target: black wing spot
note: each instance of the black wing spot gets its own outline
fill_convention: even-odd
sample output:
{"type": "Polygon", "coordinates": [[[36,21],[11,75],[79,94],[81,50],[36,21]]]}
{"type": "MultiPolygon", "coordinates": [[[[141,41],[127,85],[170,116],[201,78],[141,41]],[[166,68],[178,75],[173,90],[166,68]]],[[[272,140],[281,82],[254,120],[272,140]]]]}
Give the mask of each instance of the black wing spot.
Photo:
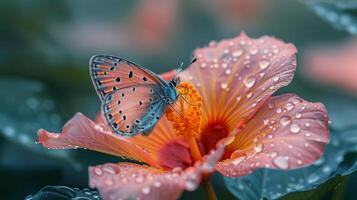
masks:
{"type": "Polygon", "coordinates": [[[102,74],[107,75],[108,73],[106,71],[102,74]]]}
{"type": "Polygon", "coordinates": [[[128,75],[129,78],[132,78],[133,76],[133,72],[131,70],[128,75]]]}
{"type": "Polygon", "coordinates": [[[117,63],[115,61],[114,66],[117,66],[117,63]]]}
{"type": "Polygon", "coordinates": [[[102,85],[101,81],[97,80],[97,83],[100,87],[102,85]]]}
{"type": "Polygon", "coordinates": [[[155,114],[156,113],[151,113],[151,117],[152,115],[154,118],[155,114]]]}
{"type": "Polygon", "coordinates": [[[126,95],[123,93],[120,95],[123,97],[126,95]]]}
{"type": "Polygon", "coordinates": [[[150,106],[150,109],[153,110],[155,108],[152,106],[150,106]]]}
{"type": "Polygon", "coordinates": [[[137,88],[133,87],[132,91],[135,91],[136,89],[137,88]]]}
{"type": "Polygon", "coordinates": [[[108,114],[108,118],[111,119],[112,119],[113,116],[110,114],[108,114]]]}
{"type": "Polygon", "coordinates": [[[156,119],[159,120],[161,118],[157,116],[156,119]]]}
{"type": "Polygon", "coordinates": [[[118,90],[116,89],[118,88],[114,86],[112,89],[114,91],[118,90]]]}
{"type": "Polygon", "coordinates": [[[126,120],[126,115],[123,115],[122,119],[123,117],[123,120],[126,120]]]}
{"type": "Polygon", "coordinates": [[[130,127],[130,125],[126,125],[126,128],[129,129],[130,127]]]}
{"type": "Polygon", "coordinates": [[[119,106],[121,103],[120,99],[117,103],[119,106]]]}
{"type": "Polygon", "coordinates": [[[116,128],[118,127],[118,124],[114,122],[113,124],[112,122],[113,127],[116,128]]]}
{"type": "Polygon", "coordinates": [[[147,79],[146,76],[145,78],[144,76],[143,79],[146,83],[147,79]]]}
{"type": "Polygon", "coordinates": [[[153,93],[153,91],[154,90],[150,89],[150,93],[153,93]]]}
{"type": "Polygon", "coordinates": [[[112,71],[116,68],[113,66],[111,66],[110,69],[112,71]]]}
{"type": "Polygon", "coordinates": [[[152,102],[154,100],[151,98],[149,98],[149,101],[152,102]]]}
{"type": "Polygon", "coordinates": [[[122,110],[119,110],[119,114],[123,113],[122,112],[122,110]]]}
{"type": "Polygon", "coordinates": [[[137,120],[135,121],[138,125],[141,121],[137,119],[137,120]]]}
{"type": "Polygon", "coordinates": [[[118,77],[114,80],[118,83],[121,81],[120,77],[118,77]]]}
{"type": "Polygon", "coordinates": [[[144,103],[141,101],[139,101],[139,105],[142,105],[144,103]]]}

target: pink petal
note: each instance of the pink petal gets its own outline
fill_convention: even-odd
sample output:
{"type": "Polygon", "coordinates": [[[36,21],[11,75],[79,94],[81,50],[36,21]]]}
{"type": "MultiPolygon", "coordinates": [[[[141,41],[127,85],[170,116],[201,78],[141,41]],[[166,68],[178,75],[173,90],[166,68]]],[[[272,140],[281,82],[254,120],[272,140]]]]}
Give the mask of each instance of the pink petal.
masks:
{"type": "Polygon", "coordinates": [[[231,159],[220,162],[217,166],[217,170],[228,176],[240,176],[245,175],[258,168],[268,168],[291,169],[305,166],[312,163],[320,157],[323,152],[325,146],[329,141],[328,117],[325,107],[320,103],[310,103],[292,94],[288,94],[270,98],[269,100],[247,125],[237,135],[235,139],[227,148],[232,151],[237,150],[231,155],[231,159]]]}
{"type": "Polygon", "coordinates": [[[267,36],[256,39],[251,39],[243,33],[239,37],[218,42],[211,42],[209,46],[204,48],[198,49],[193,54],[198,60],[181,74],[183,81],[191,82],[196,86],[203,98],[203,117],[202,130],[210,121],[221,120],[228,121],[231,130],[241,120],[248,121],[269,96],[278,89],[288,84],[292,79],[296,64],[296,59],[295,55],[297,51],[294,45],[285,43],[277,39],[267,36]]]}
{"type": "Polygon", "coordinates": [[[224,148],[225,147],[221,146],[216,150],[202,160],[202,162],[197,162],[194,167],[191,167],[184,170],[177,168],[170,171],[166,171],[142,165],[127,163],[109,164],[109,163],[89,168],[90,180],[90,186],[98,189],[103,199],[140,199],[144,200],[169,199],[177,199],[185,189],[191,191],[196,189],[199,185],[203,176],[212,173],[215,165],[223,154],[224,148]]]}
{"type": "Polygon", "coordinates": [[[330,47],[321,48],[317,48],[311,51],[306,57],[306,65],[305,72],[311,77],[315,80],[331,85],[338,86],[345,89],[353,92],[357,95],[357,72],[356,68],[357,64],[357,58],[356,54],[357,50],[357,39],[355,39],[340,45],[334,45],[330,47]]]}
{"type": "Polygon", "coordinates": [[[150,164],[155,165],[155,164],[147,153],[137,145],[133,143],[127,139],[119,136],[112,133],[106,125],[102,124],[96,124],[81,113],[77,113],[73,118],[66,123],[63,129],[61,134],[48,132],[44,130],[40,129],[38,132],[38,137],[37,141],[45,147],[52,149],[67,149],[84,148],[118,156],[123,157],[131,158],[136,160],[145,162],[150,164]]]}

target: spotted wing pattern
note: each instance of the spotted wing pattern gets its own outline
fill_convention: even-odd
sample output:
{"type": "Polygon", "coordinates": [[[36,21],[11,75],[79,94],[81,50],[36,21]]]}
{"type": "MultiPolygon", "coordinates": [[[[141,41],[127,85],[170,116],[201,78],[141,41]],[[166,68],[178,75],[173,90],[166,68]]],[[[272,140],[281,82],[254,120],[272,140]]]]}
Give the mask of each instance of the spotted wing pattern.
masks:
{"type": "Polygon", "coordinates": [[[166,102],[163,95],[162,90],[158,85],[144,85],[146,86],[130,87],[121,89],[108,95],[104,102],[103,107],[105,117],[108,123],[116,133],[125,136],[132,136],[141,133],[145,134],[149,133],[154,126],[161,117],[165,110],[167,106],[166,102]]]}
{"type": "Polygon", "coordinates": [[[107,122],[114,132],[123,136],[133,136],[139,133],[148,134],[159,120],[164,112],[168,104],[165,97],[165,90],[170,89],[165,81],[152,72],[141,67],[129,61],[119,58],[111,56],[94,56],[91,60],[90,64],[91,76],[96,90],[102,101],[102,109],[107,122]]]}
{"type": "Polygon", "coordinates": [[[130,87],[136,85],[150,85],[155,84],[166,85],[167,83],[154,73],[135,64],[127,60],[113,56],[98,55],[91,57],[90,64],[90,72],[93,83],[99,96],[102,101],[104,101],[107,95],[118,90],[122,88],[130,87]]]}

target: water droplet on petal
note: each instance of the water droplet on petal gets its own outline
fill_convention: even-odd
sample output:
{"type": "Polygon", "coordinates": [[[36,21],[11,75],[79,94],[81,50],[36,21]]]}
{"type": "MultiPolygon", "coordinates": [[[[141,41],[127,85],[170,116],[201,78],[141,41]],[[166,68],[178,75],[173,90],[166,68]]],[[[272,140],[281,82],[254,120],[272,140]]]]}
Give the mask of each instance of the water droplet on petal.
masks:
{"type": "Polygon", "coordinates": [[[280,119],[280,123],[284,126],[288,125],[291,121],[291,118],[288,116],[282,116],[280,119]]]}
{"type": "Polygon", "coordinates": [[[301,118],[302,114],[300,113],[296,113],[295,117],[298,119],[301,118]]]}
{"type": "Polygon", "coordinates": [[[101,175],[103,174],[102,170],[100,168],[96,167],[95,166],[94,171],[95,173],[100,176],[101,175]]]}
{"type": "Polygon", "coordinates": [[[258,144],[255,146],[254,145],[254,150],[258,153],[262,151],[263,147],[264,146],[260,143],[258,144]]]}
{"type": "Polygon", "coordinates": [[[274,102],[269,102],[268,104],[268,108],[273,109],[275,106],[274,102]]]}
{"type": "Polygon", "coordinates": [[[279,156],[273,159],[273,164],[277,166],[278,168],[283,169],[288,169],[289,165],[288,167],[288,161],[285,157],[281,156],[279,156]]]}
{"type": "Polygon", "coordinates": [[[297,124],[292,124],[290,127],[290,131],[293,133],[298,133],[301,129],[299,125],[297,124]]]}
{"type": "Polygon", "coordinates": [[[252,97],[253,93],[251,92],[250,92],[246,95],[247,99],[248,99],[252,97]]]}
{"type": "Polygon", "coordinates": [[[161,183],[158,181],[157,180],[154,184],[155,187],[157,188],[161,187],[161,183]]]}
{"type": "Polygon", "coordinates": [[[285,108],[289,111],[293,109],[294,108],[294,104],[289,102],[289,103],[286,104],[285,108]]]}
{"type": "Polygon", "coordinates": [[[142,188],[142,193],[145,194],[149,194],[151,191],[150,187],[148,186],[146,186],[142,188]]]}
{"type": "Polygon", "coordinates": [[[271,152],[270,155],[271,158],[273,158],[277,156],[279,154],[276,152],[271,152]]]}
{"type": "Polygon", "coordinates": [[[234,51],[232,54],[232,56],[237,58],[241,56],[243,54],[243,50],[239,49],[241,50],[234,51]]]}
{"type": "Polygon", "coordinates": [[[273,81],[275,82],[279,81],[280,77],[278,77],[278,76],[274,78],[273,81]]]}
{"type": "Polygon", "coordinates": [[[262,70],[267,68],[268,67],[270,63],[267,61],[260,61],[259,64],[260,69],[262,69],[262,70]]]}
{"type": "Polygon", "coordinates": [[[250,51],[251,55],[256,55],[258,53],[258,49],[251,49],[250,51]]]}
{"type": "Polygon", "coordinates": [[[246,157],[244,156],[240,156],[242,157],[235,158],[232,162],[233,165],[237,165],[241,163],[246,157]]]}
{"type": "Polygon", "coordinates": [[[249,77],[244,80],[244,85],[248,88],[250,88],[254,86],[256,79],[253,77],[249,77]]]}
{"type": "Polygon", "coordinates": [[[231,74],[231,70],[230,69],[226,69],[225,72],[227,75],[231,74]]]}
{"type": "Polygon", "coordinates": [[[221,87],[222,89],[226,89],[228,86],[229,85],[225,82],[223,82],[222,84],[221,82],[221,87]]]}

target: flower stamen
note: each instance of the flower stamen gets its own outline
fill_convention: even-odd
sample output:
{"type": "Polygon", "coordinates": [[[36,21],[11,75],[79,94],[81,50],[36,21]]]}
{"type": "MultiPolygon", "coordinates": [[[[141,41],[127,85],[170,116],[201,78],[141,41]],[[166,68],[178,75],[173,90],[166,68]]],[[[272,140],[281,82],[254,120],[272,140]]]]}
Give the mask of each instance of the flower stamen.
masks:
{"type": "Polygon", "coordinates": [[[201,112],[201,108],[202,98],[192,84],[186,82],[182,82],[177,86],[177,90],[179,95],[177,102],[172,107],[168,107],[166,113],[166,117],[169,121],[173,122],[173,126],[177,134],[186,138],[188,142],[190,147],[191,153],[194,159],[197,160],[201,159],[201,153],[197,144],[196,137],[197,139],[200,129],[200,124],[202,115],[201,112]]]}

